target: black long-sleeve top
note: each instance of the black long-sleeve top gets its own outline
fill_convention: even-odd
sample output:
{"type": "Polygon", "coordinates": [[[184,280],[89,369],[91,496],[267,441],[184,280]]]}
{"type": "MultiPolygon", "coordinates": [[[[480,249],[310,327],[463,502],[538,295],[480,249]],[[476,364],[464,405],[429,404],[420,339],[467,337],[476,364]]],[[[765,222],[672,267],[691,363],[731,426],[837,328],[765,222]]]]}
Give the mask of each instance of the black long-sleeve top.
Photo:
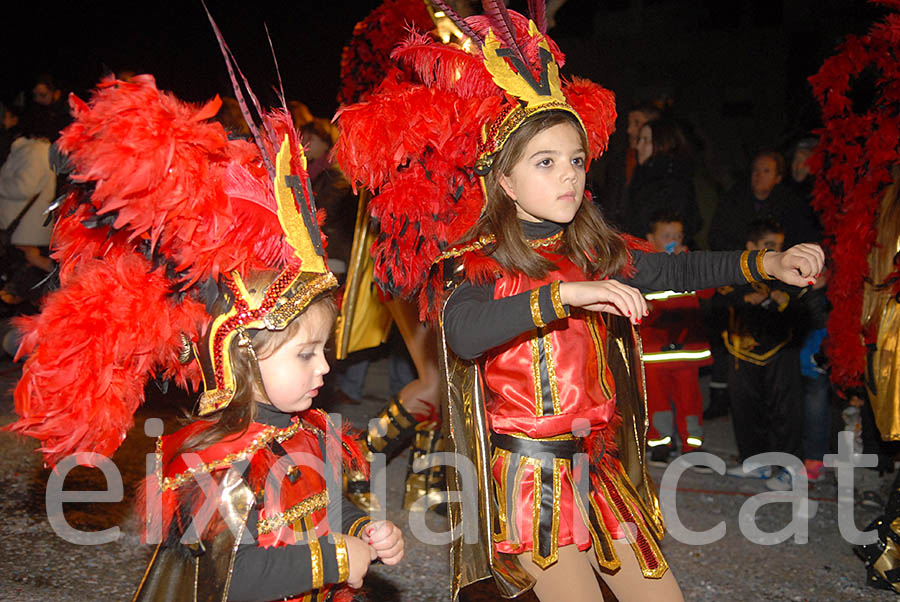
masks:
{"type": "MultiPolygon", "coordinates": [[[[535,327],[530,309],[530,291],[495,300],[493,284],[477,285],[465,282],[452,293],[445,306],[444,313],[445,336],[450,347],[462,359],[471,359],[535,327]]],[[[683,291],[703,289],[747,282],[740,265],[741,252],[696,252],[673,255],[632,251],[634,271],[633,277],[615,276],[616,280],[639,289],[642,293],[666,290],[683,291]]],[[[539,223],[522,222],[523,232],[528,239],[546,238],[560,231],[563,227],[556,223],[544,221],[539,223]]],[[[557,319],[550,296],[549,286],[543,286],[539,294],[539,303],[543,321],[548,324],[557,319]]]]}
{"type": "MultiPolygon", "coordinates": [[[[263,602],[291,597],[313,589],[312,564],[309,545],[299,544],[268,548],[259,547],[256,543],[258,512],[255,506],[250,513],[247,524],[247,532],[253,537],[253,543],[241,543],[236,552],[228,598],[232,602],[263,602]]],[[[356,522],[367,516],[341,494],[329,500],[328,517],[336,516],[339,508],[341,513],[341,525],[330,525],[332,532],[358,535],[365,521],[356,522]],[[350,533],[351,526],[355,526],[355,533],[350,533]]],[[[320,545],[324,568],[324,583],[337,583],[339,571],[334,543],[329,542],[328,536],[317,538],[320,545]]],[[[283,429],[290,425],[291,415],[283,413],[268,405],[259,404],[256,421],[283,429]]],[[[320,445],[324,458],[324,439],[320,436],[320,445]]]]}

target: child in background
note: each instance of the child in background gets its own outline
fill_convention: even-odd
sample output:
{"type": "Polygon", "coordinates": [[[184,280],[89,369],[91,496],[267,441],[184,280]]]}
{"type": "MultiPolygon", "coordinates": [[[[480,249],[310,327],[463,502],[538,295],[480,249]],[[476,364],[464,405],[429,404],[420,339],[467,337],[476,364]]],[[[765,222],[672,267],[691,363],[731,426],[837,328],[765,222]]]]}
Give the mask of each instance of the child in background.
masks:
{"type": "MultiPolygon", "coordinates": [[[[794,336],[803,308],[798,299],[806,290],[777,284],[753,283],[737,287],[723,287],[714,302],[729,308],[729,329],[721,334],[731,357],[729,363],[729,388],[732,405],[733,427],[741,461],[760,453],[774,451],[785,452],[800,458],[803,413],[799,342],[794,336]]],[[[784,242],[784,230],[774,222],[764,220],[751,223],[746,243],[747,251],[767,250],[779,252],[784,242]]],[[[766,479],[769,488],[786,490],[791,488],[791,475],[784,470],[773,475],[770,467],[764,466],[747,473],[738,465],[727,470],[729,476],[766,479]]]]}
{"type": "MultiPolygon", "coordinates": [[[[710,346],[703,335],[698,294],[692,291],[678,292],[669,290],[644,294],[651,312],[642,325],[641,330],[649,422],[647,444],[650,449],[648,464],[664,467],[678,446],[683,454],[701,450],[703,442],[702,409],[702,397],[699,385],[699,367],[712,364],[710,346]]],[[[684,233],[680,216],[672,213],[657,213],[651,219],[646,237],[657,252],[671,254],[688,252],[683,244],[684,233]]],[[[711,471],[708,467],[696,466],[695,470],[711,471]]]]}

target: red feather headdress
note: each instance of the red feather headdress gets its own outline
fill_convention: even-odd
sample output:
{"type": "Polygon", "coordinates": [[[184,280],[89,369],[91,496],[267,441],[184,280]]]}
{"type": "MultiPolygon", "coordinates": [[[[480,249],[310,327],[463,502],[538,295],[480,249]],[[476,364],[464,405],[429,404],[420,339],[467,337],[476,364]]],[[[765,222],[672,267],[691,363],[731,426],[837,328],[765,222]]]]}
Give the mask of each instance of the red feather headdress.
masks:
{"type": "Polygon", "coordinates": [[[428,270],[436,258],[474,226],[482,211],[484,200],[480,179],[509,135],[530,116],[542,110],[570,111],[586,129],[592,158],[605,150],[616,117],[613,93],[585,79],[564,80],[557,73],[565,58],[555,43],[534,22],[496,2],[486,2],[489,14],[461,19],[442,1],[431,2],[448,16],[468,38],[463,45],[447,45],[414,31],[391,54],[399,68],[388,74],[384,82],[361,102],[340,108],[337,117],[341,133],[334,153],[349,178],[377,192],[368,207],[381,232],[371,251],[375,261],[375,279],[382,288],[401,297],[418,297],[423,315],[434,308],[426,291],[428,270]]]}
{"type": "Polygon", "coordinates": [[[109,455],[116,449],[130,427],[149,377],[173,378],[182,386],[206,385],[200,411],[214,411],[230,401],[228,343],[246,329],[279,328],[305,308],[314,295],[337,284],[326,267],[300,140],[286,110],[264,115],[256,143],[230,139],[220,124],[208,121],[219,110],[218,98],[198,108],[157,89],[153,76],[140,75],[131,82],[104,80],[88,103],[71,96],[74,121],[62,134],[57,146],[68,157],[74,189],[62,202],[51,245],[60,270],[60,287],[46,297],[40,314],[18,321],[24,336],[18,356],[29,356],[14,395],[19,420],[10,429],[40,439],[47,463],[54,464],[69,453],[89,451],[109,455]],[[232,307],[221,316],[207,314],[207,304],[222,286],[234,295],[232,307]],[[199,363],[184,364],[185,342],[194,342],[199,363]],[[260,274],[271,274],[254,290],[246,282],[260,283],[260,274]]]}

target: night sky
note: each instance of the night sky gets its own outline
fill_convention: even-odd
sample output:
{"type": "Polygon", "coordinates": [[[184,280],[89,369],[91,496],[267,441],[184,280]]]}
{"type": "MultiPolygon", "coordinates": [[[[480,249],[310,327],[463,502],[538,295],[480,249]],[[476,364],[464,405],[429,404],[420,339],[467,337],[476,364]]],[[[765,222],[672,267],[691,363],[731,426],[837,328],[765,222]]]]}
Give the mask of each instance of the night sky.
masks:
{"type": "MultiPolygon", "coordinates": [[[[9,101],[20,90],[30,91],[35,75],[43,71],[51,72],[68,89],[84,94],[107,72],[127,69],[155,74],[159,87],[171,90],[186,100],[200,101],[219,93],[229,94],[230,84],[214,35],[199,0],[144,2],[97,0],[81,0],[74,2],[15,2],[16,25],[4,22],[0,36],[4,64],[0,100],[9,101]]],[[[330,115],[336,107],[340,53],[356,23],[380,3],[375,0],[284,1],[254,0],[235,2],[208,0],[209,6],[237,60],[263,101],[275,102],[269,91],[277,80],[263,24],[269,27],[288,98],[305,101],[316,114],[330,115]]]]}
{"type": "MultiPolygon", "coordinates": [[[[232,95],[231,86],[213,33],[199,0],[159,0],[152,2],[97,0],[6,0],[0,26],[0,52],[4,65],[0,79],[0,100],[8,102],[22,90],[29,96],[36,76],[49,71],[61,82],[61,87],[84,97],[106,72],[128,70],[155,74],[159,88],[173,91],[184,100],[202,102],[217,94],[232,95]]],[[[341,50],[351,36],[354,25],[380,4],[380,0],[243,0],[239,1],[208,0],[211,10],[255,92],[266,106],[276,104],[272,88],[277,81],[264,27],[269,27],[288,99],[304,101],[317,116],[330,117],[336,109],[341,50]]],[[[789,27],[802,27],[802,32],[783,27],[784,46],[789,49],[786,65],[784,111],[805,127],[814,127],[818,117],[806,80],[846,33],[868,27],[878,11],[863,0],[643,0],[649,24],[655,8],[702,7],[701,26],[725,27],[741,13],[734,27],[751,28],[767,21],[779,23],[780,16],[802,5],[802,18],[789,27]]],[[[615,64],[593,71],[595,57],[606,54],[605,39],[594,34],[595,14],[633,6],[632,0],[568,0],[557,14],[557,26],[550,32],[569,57],[576,74],[587,75],[612,88],[627,106],[635,91],[617,75],[630,73],[642,66],[641,45],[615,64]]],[[[674,29],[661,39],[647,39],[647,46],[669,44],[675,48],[688,44],[693,31],[674,29]]],[[[682,81],[705,76],[700,73],[686,73],[682,81]]],[[[512,0],[512,8],[521,9],[525,0],[512,0]]],[[[643,34],[638,29],[629,35],[640,41],[643,34]]],[[[643,82],[640,77],[632,77],[631,87],[643,82]]]]}

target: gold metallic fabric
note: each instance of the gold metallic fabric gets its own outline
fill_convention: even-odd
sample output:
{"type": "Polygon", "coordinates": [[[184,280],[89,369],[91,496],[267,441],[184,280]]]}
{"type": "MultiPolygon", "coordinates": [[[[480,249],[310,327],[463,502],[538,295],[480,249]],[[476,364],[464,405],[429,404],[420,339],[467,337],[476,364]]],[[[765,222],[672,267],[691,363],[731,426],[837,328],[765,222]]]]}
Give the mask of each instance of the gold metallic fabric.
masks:
{"type": "Polygon", "coordinates": [[[554,309],[557,318],[561,319],[568,315],[561,300],[560,293],[560,281],[554,281],[551,285],[551,299],[554,309]]]}
{"type": "Polygon", "coordinates": [[[387,339],[392,322],[388,309],[379,299],[374,283],[374,262],[368,253],[378,233],[372,226],[367,210],[368,201],[371,197],[370,193],[364,189],[360,193],[353,241],[344,292],[338,317],[335,326],[335,347],[336,359],[343,359],[352,352],[378,346],[387,339]]]}
{"type": "Polygon", "coordinates": [[[160,602],[202,600],[226,602],[229,591],[235,553],[240,542],[254,499],[253,493],[236,471],[226,471],[222,478],[220,500],[217,509],[228,527],[224,529],[211,540],[202,543],[205,549],[203,553],[195,557],[173,547],[158,547],[133,598],[133,602],[160,602]]]}
{"type": "Polygon", "coordinates": [[[533,322],[536,328],[542,328],[546,325],[542,318],[539,301],[540,293],[540,288],[535,288],[530,293],[530,299],[529,297],[531,314],[533,322]]]}
{"type": "Polygon", "coordinates": [[[867,380],[869,384],[869,397],[875,416],[876,424],[884,440],[900,440],[900,340],[900,307],[895,300],[891,300],[884,305],[879,325],[876,347],[871,359],[870,366],[872,372],[867,380]]]}

